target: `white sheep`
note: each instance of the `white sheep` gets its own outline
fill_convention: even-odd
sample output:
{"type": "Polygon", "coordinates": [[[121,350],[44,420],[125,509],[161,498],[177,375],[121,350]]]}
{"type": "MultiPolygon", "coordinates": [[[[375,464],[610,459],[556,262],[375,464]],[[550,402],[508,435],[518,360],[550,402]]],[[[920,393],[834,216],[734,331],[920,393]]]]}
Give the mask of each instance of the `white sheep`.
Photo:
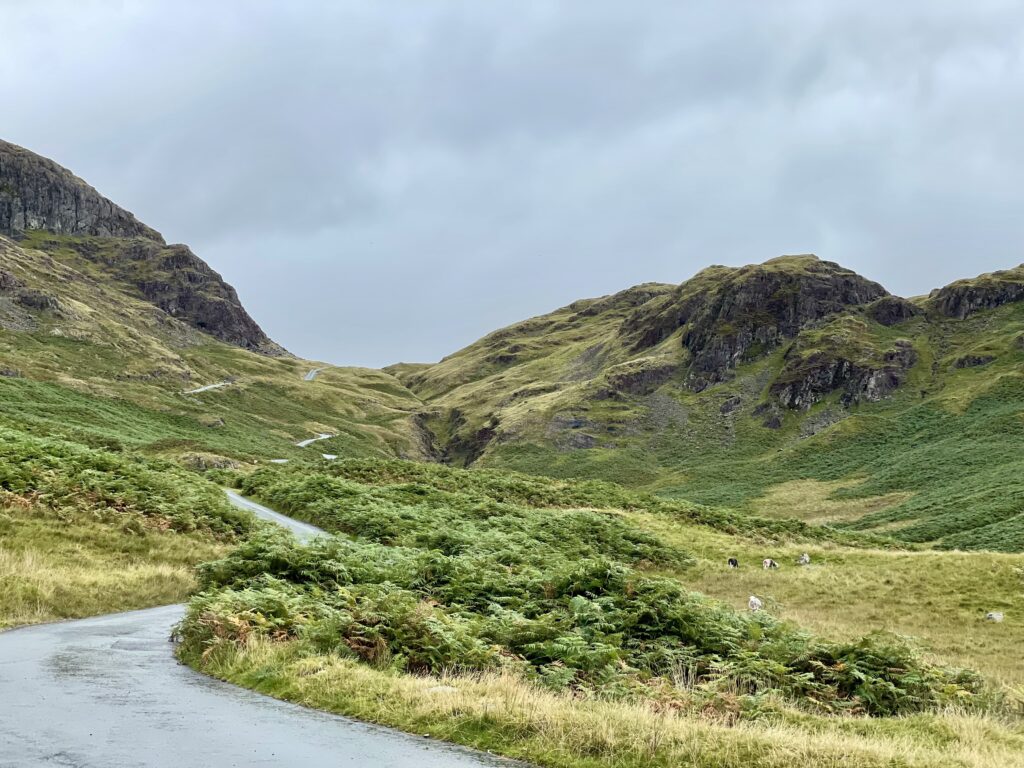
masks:
{"type": "Polygon", "coordinates": [[[988,621],[998,623],[1002,622],[1004,618],[1003,612],[993,611],[995,612],[988,612],[984,618],[988,621]]]}
{"type": "Polygon", "coordinates": [[[811,559],[808,553],[804,553],[798,558],[797,564],[803,566],[810,565],[811,559]]]}
{"type": "Polygon", "coordinates": [[[757,612],[763,609],[763,602],[757,597],[753,595],[749,597],[748,604],[749,610],[752,612],[757,612]]]}
{"type": "Polygon", "coordinates": [[[762,563],[763,569],[777,569],[779,566],[775,560],[770,558],[765,558],[762,563]]]}

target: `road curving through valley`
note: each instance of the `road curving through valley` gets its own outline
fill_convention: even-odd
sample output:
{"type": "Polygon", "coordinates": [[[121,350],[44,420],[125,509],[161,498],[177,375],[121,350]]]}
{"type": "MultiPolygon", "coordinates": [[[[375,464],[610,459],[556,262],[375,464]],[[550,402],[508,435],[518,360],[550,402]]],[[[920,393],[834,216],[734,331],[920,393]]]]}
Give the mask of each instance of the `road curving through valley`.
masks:
{"type": "MultiPolygon", "coordinates": [[[[29,766],[73,766],[77,768],[171,768],[247,766],[265,767],[373,766],[377,768],[478,768],[518,764],[467,749],[287,703],[207,677],[176,661],[169,638],[185,607],[174,605],[0,632],[0,768],[25,768],[29,766]]],[[[228,492],[232,503],[284,526],[305,540],[325,532],[228,492]]]]}

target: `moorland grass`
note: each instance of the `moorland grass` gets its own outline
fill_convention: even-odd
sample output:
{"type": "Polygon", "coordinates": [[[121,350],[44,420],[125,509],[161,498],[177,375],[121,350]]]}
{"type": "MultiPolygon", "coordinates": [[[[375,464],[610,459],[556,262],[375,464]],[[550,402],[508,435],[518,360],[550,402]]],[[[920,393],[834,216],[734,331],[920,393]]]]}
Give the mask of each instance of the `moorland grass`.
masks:
{"type": "Polygon", "coordinates": [[[121,525],[98,521],[91,513],[58,514],[39,501],[6,493],[0,503],[0,628],[183,602],[196,589],[195,564],[223,555],[228,545],[200,534],[180,534],[122,521],[121,525]]]}
{"type": "Polygon", "coordinates": [[[179,602],[195,587],[194,565],[223,553],[229,543],[253,529],[252,517],[229,506],[219,488],[201,476],[169,463],[0,428],[0,611],[0,627],[179,602]]]}
{"type": "Polygon", "coordinates": [[[401,674],[332,655],[311,653],[302,641],[273,642],[254,636],[246,644],[219,643],[202,656],[186,655],[186,660],[212,675],[284,700],[526,760],[552,768],[635,768],[687,766],[710,768],[791,768],[796,765],[832,768],[983,768],[1024,765],[1024,731],[1018,722],[950,710],[901,718],[823,717],[795,711],[778,702],[765,702],[757,718],[740,718],[740,699],[727,697],[700,711],[552,691],[530,683],[513,674],[475,674],[431,676],[401,674]]]}

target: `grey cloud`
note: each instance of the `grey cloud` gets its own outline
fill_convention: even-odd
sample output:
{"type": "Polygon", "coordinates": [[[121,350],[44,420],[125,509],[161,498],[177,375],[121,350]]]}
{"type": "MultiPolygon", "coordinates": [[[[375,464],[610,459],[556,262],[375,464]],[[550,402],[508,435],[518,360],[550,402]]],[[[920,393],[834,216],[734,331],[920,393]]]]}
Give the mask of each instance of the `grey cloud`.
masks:
{"type": "Polygon", "coordinates": [[[1020,257],[1024,118],[1024,12],[1013,2],[863,4],[802,2],[418,2],[0,2],[0,103],[5,105],[3,136],[59,160],[173,240],[186,242],[236,285],[248,307],[271,335],[300,354],[337,362],[380,365],[400,359],[434,360],[500,325],[646,280],[679,282],[709,263],[739,264],[806,250],[845,263],[903,295],[917,294],[961,276],[1019,263],[1020,257]]]}

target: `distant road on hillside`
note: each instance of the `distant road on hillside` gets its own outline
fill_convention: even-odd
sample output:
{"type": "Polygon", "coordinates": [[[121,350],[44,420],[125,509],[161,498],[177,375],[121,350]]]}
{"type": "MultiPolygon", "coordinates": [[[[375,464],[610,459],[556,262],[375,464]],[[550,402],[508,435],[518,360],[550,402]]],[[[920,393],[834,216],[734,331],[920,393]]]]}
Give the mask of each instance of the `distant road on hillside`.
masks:
{"type": "Polygon", "coordinates": [[[191,390],[186,391],[182,394],[195,394],[204,392],[228,386],[232,383],[230,380],[207,385],[191,390]]]}
{"type": "Polygon", "coordinates": [[[304,380],[307,381],[313,381],[320,372],[331,366],[324,366],[326,367],[316,368],[311,370],[305,375],[304,380]]]}

